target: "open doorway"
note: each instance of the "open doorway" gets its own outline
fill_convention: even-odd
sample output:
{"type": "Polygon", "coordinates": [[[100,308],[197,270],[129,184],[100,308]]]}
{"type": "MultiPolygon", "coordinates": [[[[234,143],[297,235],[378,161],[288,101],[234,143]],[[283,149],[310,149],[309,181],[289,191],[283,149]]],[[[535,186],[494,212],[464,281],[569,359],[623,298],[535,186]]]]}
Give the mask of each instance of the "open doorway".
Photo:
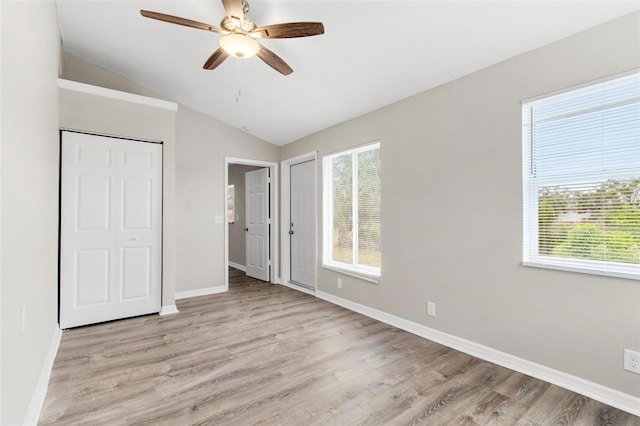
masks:
{"type": "Polygon", "coordinates": [[[245,173],[258,170],[262,168],[261,166],[255,166],[240,164],[230,164],[228,168],[227,205],[227,215],[229,242],[229,256],[228,265],[241,271],[246,272],[246,239],[245,230],[247,223],[247,215],[245,201],[246,196],[245,183],[245,173]]]}
{"type": "Polygon", "coordinates": [[[225,157],[225,207],[226,215],[225,238],[225,289],[229,289],[229,266],[240,270],[262,280],[272,283],[278,283],[280,275],[278,253],[278,184],[277,163],[256,160],[225,157]],[[256,215],[261,216],[264,212],[264,220],[256,219],[256,215]],[[246,202],[248,198],[252,200],[261,199],[258,203],[252,201],[246,202]]]}

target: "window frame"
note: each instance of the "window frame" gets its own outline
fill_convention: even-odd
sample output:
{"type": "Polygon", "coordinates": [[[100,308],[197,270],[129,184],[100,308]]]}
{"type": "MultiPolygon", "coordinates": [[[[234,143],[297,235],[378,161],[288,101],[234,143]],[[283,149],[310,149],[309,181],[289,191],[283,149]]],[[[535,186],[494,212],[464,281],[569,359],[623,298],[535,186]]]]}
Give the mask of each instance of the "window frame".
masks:
{"type": "Polygon", "coordinates": [[[535,104],[549,98],[621,78],[635,74],[640,74],[640,69],[629,72],[612,76],[542,96],[522,101],[522,114],[521,118],[522,130],[522,174],[523,196],[523,220],[522,265],[524,266],[621,278],[640,280],[640,265],[609,261],[593,260],[542,255],[539,254],[539,218],[538,197],[541,184],[533,175],[533,152],[532,111],[535,104]]]}
{"type": "MultiPolygon", "coordinates": [[[[376,283],[380,283],[381,273],[381,267],[378,268],[364,265],[348,264],[332,260],[333,244],[333,160],[338,157],[346,155],[357,156],[358,153],[376,149],[380,150],[381,146],[380,141],[375,141],[363,145],[323,155],[323,246],[322,267],[371,282],[376,283]]],[[[357,256],[358,238],[358,215],[354,215],[353,220],[353,229],[355,230],[353,238],[354,256],[357,256]]],[[[357,190],[352,193],[353,209],[357,211],[357,190]]],[[[352,170],[355,178],[357,175],[357,167],[352,170]]],[[[354,189],[357,189],[357,179],[354,179],[354,189]]]]}

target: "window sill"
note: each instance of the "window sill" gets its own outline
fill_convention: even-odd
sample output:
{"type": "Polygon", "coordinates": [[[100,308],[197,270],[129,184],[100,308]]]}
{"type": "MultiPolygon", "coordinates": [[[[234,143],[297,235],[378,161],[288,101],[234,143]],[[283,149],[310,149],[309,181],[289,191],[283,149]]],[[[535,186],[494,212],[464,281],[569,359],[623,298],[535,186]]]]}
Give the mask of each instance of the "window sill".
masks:
{"type": "Polygon", "coordinates": [[[323,268],[337,272],[360,279],[377,284],[381,283],[380,282],[380,276],[375,275],[342,267],[330,264],[322,264],[323,268]]]}
{"type": "Polygon", "coordinates": [[[618,278],[630,279],[635,280],[640,280],[640,273],[621,270],[602,270],[579,265],[580,264],[572,265],[560,264],[543,261],[523,261],[521,265],[528,267],[533,267],[545,269],[550,269],[571,272],[583,273],[587,274],[618,278]]]}

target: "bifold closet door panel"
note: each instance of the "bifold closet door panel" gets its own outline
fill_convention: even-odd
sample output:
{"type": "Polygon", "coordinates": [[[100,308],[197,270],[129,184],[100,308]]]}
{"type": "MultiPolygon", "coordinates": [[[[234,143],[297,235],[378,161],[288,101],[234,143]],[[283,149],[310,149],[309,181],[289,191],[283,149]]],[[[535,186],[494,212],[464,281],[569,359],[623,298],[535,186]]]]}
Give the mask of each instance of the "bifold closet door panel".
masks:
{"type": "Polygon", "coordinates": [[[66,328],[160,311],[161,270],[162,145],[64,131],[62,135],[60,279],[60,327],[66,328]]]}
{"type": "Polygon", "coordinates": [[[118,212],[116,240],[117,254],[118,288],[116,293],[119,297],[116,307],[118,317],[127,317],[152,312],[160,312],[162,242],[162,169],[162,145],[124,140],[119,142],[118,199],[118,212]]]}

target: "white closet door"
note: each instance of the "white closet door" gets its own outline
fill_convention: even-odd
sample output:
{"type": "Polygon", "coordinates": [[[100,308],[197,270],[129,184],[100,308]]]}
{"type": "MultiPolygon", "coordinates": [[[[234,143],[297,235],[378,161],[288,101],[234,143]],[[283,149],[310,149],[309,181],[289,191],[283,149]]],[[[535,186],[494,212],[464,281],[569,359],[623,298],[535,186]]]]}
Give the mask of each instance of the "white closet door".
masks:
{"type": "Polygon", "coordinates": [[[162,200],[162,145],[63,131],[62,139],[61,210],[60,281],[60,327],[66,328],[160,311],[161,274],[162,200]]]}

